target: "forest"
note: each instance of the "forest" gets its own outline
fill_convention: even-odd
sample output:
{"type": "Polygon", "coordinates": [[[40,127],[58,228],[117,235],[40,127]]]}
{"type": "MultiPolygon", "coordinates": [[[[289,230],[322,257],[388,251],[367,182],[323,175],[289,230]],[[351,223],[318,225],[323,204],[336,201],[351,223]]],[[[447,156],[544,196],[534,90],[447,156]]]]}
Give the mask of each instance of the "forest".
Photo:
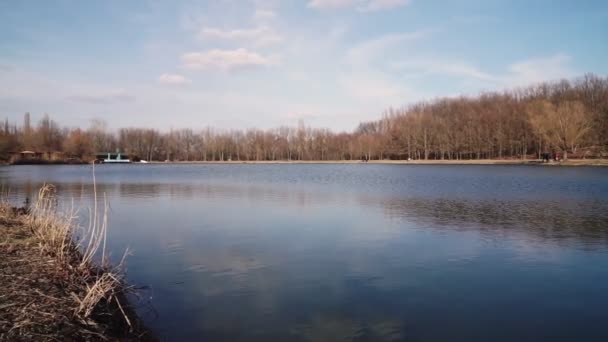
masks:
{"type": "Polygon", "coordinates": [[[22,123],[5,121],[0,130],[0,157],[7,162],[11,154],[26,150],[47,153],[60,153],[67,157],[91,162],[97,152],[122,152],[134,158],[152,161],[227,161],[320,160],[443,159],[539,159],[542,153],[558,153],[564,158],[608,158],[608,78],[588,74],[577,79],[546,82],[525,87],[497,92],[485,92],[473,97],[441,98],[388,109],[375,121],[360,123],[353,132],[333,132],[327,129],[307,127],[302,121],[297,127],[280,127],[272,129],[221,130],[201,125],[199,129],[162,130],[132,127],[110,130],[104,120],[95,120],[86,128],[63,127],[46,114],[37,123],[31,123],[30,113],[24,113],[22,123]]]}

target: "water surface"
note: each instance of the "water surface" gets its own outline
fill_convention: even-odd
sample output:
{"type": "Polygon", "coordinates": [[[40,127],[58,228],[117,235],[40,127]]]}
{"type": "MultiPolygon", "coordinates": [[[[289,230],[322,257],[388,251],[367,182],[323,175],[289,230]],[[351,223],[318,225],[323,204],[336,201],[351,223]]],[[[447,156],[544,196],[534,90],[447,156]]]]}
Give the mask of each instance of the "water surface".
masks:
{"type": "MultiPolygon", "coordinates": [[[[536,341],[608,341],[608,295],[608,168],[569,168],[520,166],[326,165],[147,165],[96,165],[97,193],[105,193],[111,205],[109,242],[113,257],[119,258],[127,245],[133,253],[128,259],[128,278],[131,283],[151,287],[142,293],[151,298],[151,305],[140,309],[150,327],[166,340],[244,341],[536,341]]],[[[61,201],[87,204],[92,192],[92,166],[20,166],[0,168],[0,183],[19,202],[46,182],[56,184],[61,201]]]]}

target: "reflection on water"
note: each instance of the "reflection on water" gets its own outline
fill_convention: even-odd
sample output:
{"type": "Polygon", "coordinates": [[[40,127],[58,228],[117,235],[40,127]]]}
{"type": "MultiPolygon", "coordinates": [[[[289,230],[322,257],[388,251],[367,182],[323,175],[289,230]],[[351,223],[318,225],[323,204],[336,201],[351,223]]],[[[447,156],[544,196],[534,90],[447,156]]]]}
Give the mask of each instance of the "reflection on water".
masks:
{"type": "MultiPolygon", "coordinates": [[[[399,341],[404,340],[606,340],[608,334],[603,327],[608,296],[608,171],[602,168],[485,167],[469,166],[317,165],[231,165],[227,166],[107,165],[96,168],[98,194],[106,193],[112,206],[109,243],[117,257],[127,245],[133,250],[127,275],[132,283],[151,286],[149,293],[158,316],[141,312],[159,334],[171,340],[399,341]]],[[[34,193],[43,182],[54,182],[63,201],[74,199],[86,206],[92,193],[91,166],[43,167],[0,168],[0,181],[17,202],[34,193]]]]}

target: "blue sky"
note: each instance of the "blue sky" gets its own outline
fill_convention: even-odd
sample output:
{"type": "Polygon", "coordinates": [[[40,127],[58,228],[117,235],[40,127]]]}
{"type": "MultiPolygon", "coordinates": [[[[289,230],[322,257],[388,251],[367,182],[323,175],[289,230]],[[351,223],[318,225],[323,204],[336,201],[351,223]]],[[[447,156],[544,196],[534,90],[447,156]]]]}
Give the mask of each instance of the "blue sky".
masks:
{"type": "Polygon", "coordinates": [[[104,119],[112,127],[138,126],[164,129],[216,127],[220,129],[295,125],[302,119],[307,125],[350,131],[361,121],[377,119],[384,109],[442,96],[472,95],[482,91],[517,87],[540,81],[577,77],[589,71],[603,76],[608,74],[608,4],[604,1],[486,0],[263,0],[170,1],[166,0],[100,1],[63,1],[3,0],[0,6],[0,116],[20,121],[24,112],[31,112],[34,120],[47,113],[65,125],[86,127],[93,118],[104,119]]]}

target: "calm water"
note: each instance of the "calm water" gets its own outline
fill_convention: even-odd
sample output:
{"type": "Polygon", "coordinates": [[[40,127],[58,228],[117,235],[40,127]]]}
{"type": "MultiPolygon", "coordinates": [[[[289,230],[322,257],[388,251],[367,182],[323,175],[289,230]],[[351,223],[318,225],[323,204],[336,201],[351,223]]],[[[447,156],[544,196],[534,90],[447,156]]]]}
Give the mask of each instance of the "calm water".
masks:
{"type": "MultiPolygon", "coordinates": [[[[150,327],[167,340],[244,341],[588,341],[608,341],[608,168],[565,168],[510,166],[426,166],[362,165],[106,165],[96,167],[98,191],[106,193],[111,204],[110,250],[117,259],[129,245],[128,281],[151,288],[142,294],[151,298],[151,305],[140,308],[150,327]]],[[[91,189],[91,166],[22,166],[0,168],[0,182],[20,201],[46,181],[57,185],[62,200],[86,203],[91,189]]]]}

